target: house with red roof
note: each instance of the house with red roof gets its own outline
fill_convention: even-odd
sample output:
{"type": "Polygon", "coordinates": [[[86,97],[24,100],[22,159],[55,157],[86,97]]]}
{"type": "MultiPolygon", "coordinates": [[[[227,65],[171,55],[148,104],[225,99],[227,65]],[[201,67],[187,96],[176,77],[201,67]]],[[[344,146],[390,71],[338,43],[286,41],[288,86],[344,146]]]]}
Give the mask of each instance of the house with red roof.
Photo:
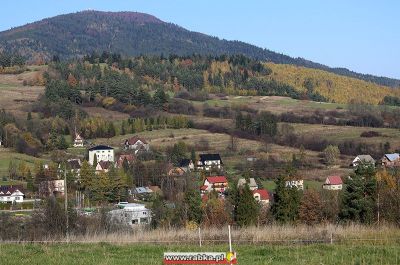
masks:
{"type": "Polygon", "coordinates": [[[228,182],[226,177],[224,176],[210,176],[212,177],[207,177],[204,181],[203,185],[200,188],[202,194],[209,193],[207,192],[215,191],[221,193],[223,193],[228,187],[228,182]]]}
{"type": "Polygon", "coordinates": [[[258,202],[264,205],[267,204],[269,204],[270,201],[270,197],[268,191],[265,189],[257,189],[252,191],[254,199],[258,202]]]}
{"type": "Polygon", "coordinates": [[[130,138],[125,140],[124,147],[127,150],[133,150],[135,153],[136,154],[139,152],[143,151],[145,152],[149,151],[150,147],[148,142],[143,138],[136,136],[134,136],[130,138]]]}
{"type": "Polygon", "coordinates": [[[343,182],[340,176],[331,176],[327,177],[325,182],[323,185],[323,189],[330,190],[342,190],[343,184],[343,182]]]}
{"type": "Polygon", "coordinates": [[[120,155],[119,155],[117,160],[115,164],[115,167],[118,168],[122,168],[123,166],[124,161],[126,160],[129,166],[131,164],[135,161],[135,159],[134,155],[130,154],[122,154],[120,155]]]}

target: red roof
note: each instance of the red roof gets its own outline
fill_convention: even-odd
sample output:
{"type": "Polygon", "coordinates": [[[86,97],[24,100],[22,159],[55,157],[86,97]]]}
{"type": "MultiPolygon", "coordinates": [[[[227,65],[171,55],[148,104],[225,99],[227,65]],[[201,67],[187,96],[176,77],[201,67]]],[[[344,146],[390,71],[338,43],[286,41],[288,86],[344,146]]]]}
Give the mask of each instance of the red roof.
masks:
{"type": "Polygon", "coordinates": [[[225,176],[214,176],[212,177],[207,177],[206,180],[210,183],[212,184],[217,183],[224,183],[228,182],[225,176]]]}
{"type": "Polygon", "coordinates": [[[209,187],[205,185],[204,185],[200,187],[201,190],[205,190],[209,187]]]}
{"type": "Polygon", "coordinates": [[[339,185],[343,184],[342,180],[340,176],[329,176],[326,181],[326,184],[335,185],[339,185]]]}
{"type": "Polygon", "coordinates": [[[269,200],[269,194],[267,190],[263,189],[256,189],[258,190],[253,190],[253,194],[258,193],[260,196],[261,200],[269,200]]]}
{"type": "Polygon", "coordinates": [[[137,136],[134,136],[128,139],[127,140],[127,141],[129,145],[133,145],[138,141],[140,140],[143,144],[147,144],[147,141],[144,139],[137,136]]]}

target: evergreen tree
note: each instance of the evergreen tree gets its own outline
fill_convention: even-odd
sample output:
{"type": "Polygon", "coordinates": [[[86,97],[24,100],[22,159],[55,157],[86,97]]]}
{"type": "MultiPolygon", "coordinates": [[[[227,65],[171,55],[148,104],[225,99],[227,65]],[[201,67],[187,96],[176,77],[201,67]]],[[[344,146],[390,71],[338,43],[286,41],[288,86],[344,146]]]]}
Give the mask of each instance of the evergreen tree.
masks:
{"type": "Polygon", "coordinates": [[[276,221],[283,223],[287,223],[296,221],[298,217],[299,206],[300,202],[300,193],[297,188],[290,188],[286,187],[286,179],[284,176],[280,176],[276,181],[276,186],[274,198],[274,202],[271,209],[273,215],[276,221]]]}
{"type": "Polygon", "coordinates": [[[66,150],[68,147],[68,143],[67,143],[65,138],[62,134],[58,139],[57,148],[61,150],[66,150]]]}
{"type": "Polygon", "coordinates": [[[342,206],[339,214],[339,218],[344,221],[352,221],[370,224],[374,218],[376,187],[377,184],[375,174],[375,168],[371,165],[360,165],[355,172],[350,178],[345,179],[345,187],[342,198],[342,206]]]}
{"type": "Polygon", "coordinates": [[[237,202],[235,209],[236,210],[235,219],[238,225],[242,227],[252,225],[256,225],[259,211],[259,206],[255,199],[254,200],[253,194],[248,185],[246,184],[243,188],[238,189],[237,202]]]}
{"type": "Polygon", "coordinates": [[[187,220],[190,221],[197,222],[195,223],[200,224],[202,220],[201,198],[200,194],[197,190],[191,189],[189,189],[189,190],[185,192],[184,201],[184,208],[187,216],[187,220]]]}

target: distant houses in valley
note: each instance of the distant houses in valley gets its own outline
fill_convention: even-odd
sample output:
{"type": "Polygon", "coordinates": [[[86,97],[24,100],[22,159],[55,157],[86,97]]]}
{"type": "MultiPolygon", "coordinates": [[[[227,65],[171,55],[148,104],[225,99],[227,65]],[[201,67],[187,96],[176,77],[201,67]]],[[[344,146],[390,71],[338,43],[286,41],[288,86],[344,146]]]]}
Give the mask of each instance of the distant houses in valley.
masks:
{"type": "Polygon", "coordinates": [[[324,184],[323,185],[323,189],[330,190],[342,190],[343,186],[343,182],[340,176],[331,176],[327,177],[324,184]]]}
{"type": "Polygon", "coordinates": [[[219,154],[200,154],[199,156],[200,158],[197,164],[198,169],[209,171],[213,168],[222,169],[223,163],[221,158],[219,154]]]}
{"type": "Polygon", "coordinates": [[[0,186],[0,203],[22,203],[24,200],[23,186],[18,186],[8,185],[6,186],[0,186]]]}
{"type": "Polygon", "coordinates": [[[301,179],[290,179],[292,180],[288,180],[285,182],[285,186],[289,188],[297,188],[299,190],[303,190],[304,188],[304,181],[301,179]]]}
{"type": "Polygon", "coordinates": [[[76,147],[84,147],[84,140],[81,136],[81,135],[77,133],[76,132],[74,141],[73,146],[76,147]]]}
{"type": "Polygon", "coordinates": [[[89,164],[92,165],[94,164],[95,158],[97,162],[97,163],[101,161],[109,161],[114,163],[114,148],[104,145],[99,145],[88,149],[89,155],[89,164]]]}
{"type": "Polygon", "coordinates": [[[147,208],[144,204],[132,203],[119,203],[117,206],[121,209],[116,209],[109,212],[109,217],[110,215],[111,220],[121,224],[125,226],[129,226],[133,227],[142,225],[146,225],[150,224],[152,215],[151,210],[147,208]]]}

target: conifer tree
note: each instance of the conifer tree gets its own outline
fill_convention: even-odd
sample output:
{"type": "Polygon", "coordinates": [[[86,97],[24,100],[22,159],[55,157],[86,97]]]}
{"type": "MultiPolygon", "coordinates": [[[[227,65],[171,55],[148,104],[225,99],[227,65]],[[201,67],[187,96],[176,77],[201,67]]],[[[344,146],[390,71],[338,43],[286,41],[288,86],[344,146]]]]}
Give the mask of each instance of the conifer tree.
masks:
{"type": "Polygon", "coordinates": [[[256,225],[259,211],[259,206],[255,199],[254,200],[253,194],[248,185],[246,184],[238,190],[236,210],[235,219],[238,225],[243,227],[245,226],[256,225]]]}

